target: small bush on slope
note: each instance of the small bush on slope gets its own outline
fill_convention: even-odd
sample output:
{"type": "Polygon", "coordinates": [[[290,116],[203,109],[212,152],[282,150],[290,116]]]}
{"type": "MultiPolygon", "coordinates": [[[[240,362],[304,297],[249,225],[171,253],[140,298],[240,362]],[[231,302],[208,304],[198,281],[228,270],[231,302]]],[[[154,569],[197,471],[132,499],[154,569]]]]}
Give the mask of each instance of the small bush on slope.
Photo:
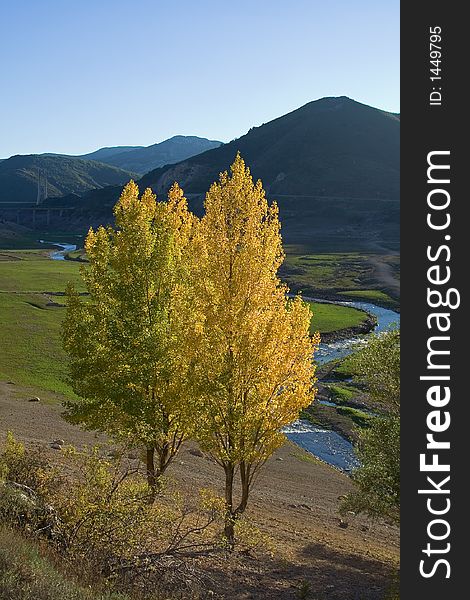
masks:
{"type": "Polygon", "coordinates": [[[1,527],[0,532],[0,600],[59,600],[122,600],[128,600],[128,596],[106,591],[102,592],[81,586],[75,581],[59,570],[52,556],[45,551],[41,551],[39,546],[30,541],[24,539],[17,533],[9,529],[1,527]]]}

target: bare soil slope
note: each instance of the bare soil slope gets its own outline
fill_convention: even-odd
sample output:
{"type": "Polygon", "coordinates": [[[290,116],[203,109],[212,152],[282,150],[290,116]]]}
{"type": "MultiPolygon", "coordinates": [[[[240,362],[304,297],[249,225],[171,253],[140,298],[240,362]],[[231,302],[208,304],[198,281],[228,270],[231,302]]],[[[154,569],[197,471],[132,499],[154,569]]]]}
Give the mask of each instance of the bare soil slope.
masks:
{"type": "MultiPolygon", "coordinates": [[[[206,574],[215,598],[235,599],[292,600],[305,597],[314,600],[383,600],[398,563],[398,530],[381,523],[373,524],[365,518],[349,516],[347,528],[340,527],[337,498],[351,490],[351,481],[347,476],[317,461],[291,443],[286,443],[268,462],[256,484],[249,509],[249,515],[253,523],[272,538],[275,549],[273,555],[235,553],[231,558],[224,554],[197,557],[197,564],[206,574]],[[301,596],[302,585],[307,592],[301,596]]],[[[101,438],[68,424],[62,419],[60,406],[29,401],[31,391],[11,383],[0,382],[0,439],[4,440],[4,433],[11,429],[17,438],[29,444],[38,444],[53,456],[58,454],[48,446],[57,437],[78,447],[96,443],[101,438]]],[[[171,468],[170,476],[188,492],[204,487],[213,487],[220,492],[221,473],[210,457],[194,453],[194,445],[187,444],[171,468]]]]}

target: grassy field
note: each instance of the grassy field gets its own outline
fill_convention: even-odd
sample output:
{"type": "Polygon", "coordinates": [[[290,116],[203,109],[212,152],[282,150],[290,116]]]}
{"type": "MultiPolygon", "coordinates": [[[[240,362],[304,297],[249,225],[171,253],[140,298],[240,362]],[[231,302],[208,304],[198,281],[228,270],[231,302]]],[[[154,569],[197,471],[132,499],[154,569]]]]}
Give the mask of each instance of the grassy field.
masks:
{"type": "Polygon", "coordinates": [[[40,243],[39,240],[47,240],[58,241],[66,243],[71,243],[79,245],[83,244],[83,235],[78,233],[55,230],[33,231],[25,227],[17,226],[0,222],[0,248],[8,250],[29,249],[40,249],[48,246],[40,243]]]}
{"type": "Polygon", "coordinates": [[[347,405],[349,402],[353,401],[357,394],[357,390],[355,387],[346,385],[338,385],[330,384],[327,386],[331,394],[333,400],[337,404],[343,404],[347,405]]]}
{"type": "Polygon", "coordinates": [[[40,294],[0,293],[0,328],[1,332],[0,353],[0,379],[12,381],[32,389],[63,394],[69,397],[73,394],[63,380],[65,376],[65,355],[61,347],[60,336],[60,326],[64,313],[64,308],[48,306],[48,299],[40,294]]]}
{"type": "Polygon", "coordinates": [[[311,328],[310,329],[311,332],[320,331],[321,334],[357,326],[364,322],[367,318],[367,314],[362,311],[352,308],[333,304],[309,302],[309,305],[312,312],[311,328]]]}
{"type": "Polygon", "coordinates": [[[0,250],[0,292],[64,292],[68,280],[79,284],[80,280],[79,273],[79,265],[72,261],[54,261],[49,258],[46,253],[32,250],[25,250],[6,252],[0,250]]]}
{"type": "MultiPolygon", "coordinates": [[[[349,298],[373,302],[388,307],[394,307],[398,305],[397,299],[392,297],[381,289],[383,282],[379,281],[374,263],[374,256],[366,253],[350,252],[322,253],[313,253],[309,246],[285,245],[286,257],[280,272],[282,278],[290,287],[294,291],[301,291],[306,295],[334,295],[339,294],[349,298]]],[[[398,283],[399,280],[399,257],[394,255],[380,257],[398,283]]]]}
{"type": "Polygon", "coordinates": [[[281,269],[282,277],[293,287],[302,289],[306,292],[310,288],[329,290],[342,289],[358,289],[361,277],[362,279],[370,272],[370,268],[367,264],[367,256],[357,253],[310,254],[308,247],[298,246],[285,246],[286,256],[284,264],[281,269]]]}
{"type": "Polygon", "coordinates": [[[395,308],[400,305],[397,301],[392,298],[387,294],[379,290],[348,290],[338,292],[338,294],[345,297],[345,299],[350,299],[378,304],[387,308],[395,308]]]}
{"type": "Polygon", "coordinates": [[[64,313],[64,307],[58,306],[64,300],[59,296],[49,296],[43,292],[63,292],[68,281],[79,283],[79,264],[66,261],[53,261],[36,251],[22,251],[8,252],[0,251],[0,379],[10,380],[35,390],[63,394],[69,397],[73,394],[64,381],[65,373],[65,359],[60,340],[60,328],[64,313]]]}
{"type": "MultiPolygon", "coordinates": [[[[79,263],[71,261],[52,261],[45,253],[35,250],[7,251],[1,250],[0,258],[0,379],[7,380],[44,392],[53,394],[62,394],[69,397],[73,394],[64,381],[66,358],[61,346],[60,329],[64,314],[63,300],[61,296],[48,295],[47,292],[63,292],[68,281],[76,282],[78,289],[83,289],[80,283],[79,263]]],[[[360,324],[366,317],[365,313],[351,308],[329,304],[311,303],[310,307],[313,314],[311,330],[324,333],[360,324]]]]}

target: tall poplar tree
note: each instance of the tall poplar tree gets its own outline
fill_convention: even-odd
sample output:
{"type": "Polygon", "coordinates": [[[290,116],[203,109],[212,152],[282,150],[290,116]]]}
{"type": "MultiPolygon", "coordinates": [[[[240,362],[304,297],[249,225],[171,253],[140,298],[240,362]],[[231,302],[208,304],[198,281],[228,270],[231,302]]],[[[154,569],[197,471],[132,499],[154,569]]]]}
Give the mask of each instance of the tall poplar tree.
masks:
{"type": "Polygon", "coordinates": [[[195,301],[201,320],[194,343],[197,379],[199,383],[198,404],[199,419],[196,435],[202,447],[210,452],[224,471],[226,512],[225,535],[230,545],[234,544],[234,523],[245,510],[254,478],[266,459],[286,440],[280,429],[298,418],[300,409],[310,404],[314,397],[314,376],[313,355],[319,338],[309,336],[310,310],[300,298],[287,299],[288,288],[276,276],[283,259],[277,204],[268,205],[261,182],[254,182],[242,158],[238,154],[229,174],[224,172],[206,195],[204,216],[201,223],[197,246],[198,263],[194,276],[195,301]],[[234,480],[240,476],[241,491],[238,501],[234,500],[234,480]]]}
{"type": "Polygon", "coordinates": [[[71,285],[67,291],[67,312],[63,327],[63,343],[69,358],[69,377],[74,390],[82,400],[66,403],[68,419],[89,429],[100,430],[146,448],[147,479],[151,490],[155,493],[158,478],[165,470],[191,428],[191,415],[187,408],[186,395],[189,381],[188,370],[188,354],[181,351],[181,333],[191,319],[190,308],[186,306],[185,297],[191,257],[190,244],[195,223],[182,192],[176,184],[170,190],[167,202],[158,202],[149,188],[139,197],[138,185],[131,181],[124,189],[114,209],[116,228],[90,229],[84,245],[89,263],[80,270],[89,296],[82,298],[71,285]]]}

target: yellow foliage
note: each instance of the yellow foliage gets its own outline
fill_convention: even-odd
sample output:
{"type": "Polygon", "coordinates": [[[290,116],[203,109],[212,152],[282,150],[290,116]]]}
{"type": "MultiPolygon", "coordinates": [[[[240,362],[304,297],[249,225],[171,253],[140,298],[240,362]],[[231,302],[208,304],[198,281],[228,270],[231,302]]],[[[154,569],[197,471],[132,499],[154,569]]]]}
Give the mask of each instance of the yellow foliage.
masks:
{"type": "Polygon", "coordinates": [[[182,332],[191,314],[190,308],[185,308],[185,292],[191,253],[189,246],[196,219],[188,210],[182,190],[175,184],[169,192],[168,202],[158,202],[149,188],[140,197],[138,187],[132,180],[124,189],[114,209],[116,229],[100,227],[96,231],[90,229],[84,246],[90,263],[80,269],[90,298],[82,299],[71,286],[68,290],[68,307],[63,329],[64,346],[70,357],[70,379],[76,393],[83,398],[83,402],[67,404],[69,419],[92,429],[99,429],[147,448],[148,467],[152,482],[163,472],[191,428],[192,416],[187,409],[186,397],[189,383],[189,356],[181,351],[182,332]],[[152,464],[154,452],[157,456],[157,465],[152,464]]]}
{"type": "Polygon", "coordinates": [[[309,335],[311,312],[299,296],[290,300],[287,287],[276,276],[284,257],[277,204],[268,204],[261,182],[254,182],[242,158],[238,154],[229,173],[223,172],[207,193],[202,221],[190,213],[182,191],[176,183],[170,189],[167,203],[158,202],[150,189],[139,196],[138,186],[132,181],[126,186],[114,210],[116,226],[89,231],[85,246],[90,264],[81,270],[90,297],[84,301],[71,287],[68,291],[68,309],[64,329],[64,345],[70,356],[70,376],[75,390],[84,400],[68,407],[70,419],[91,428],[101,429],[147,447],[147,469],[155,481],[177,451],[184,437],[194,435],[225,469],[225,506],[228,524],[246,508],[249,490],[257,470],[283,441],[282,427],[292,422],[314,398],[314,376],[313,355],[320,337],[309,335]],[[241,474],[242,496],[237,509],[233,504],[233,477],[237,468],[241,474]],[[153,468],[153,452],[157,452],[158,466],[153,468]]]}
{"type": "Polygon", "coordinates": [[[103,554],[130,558],[138,551],[153,545],[157,523],[155,506],[149,503],[149,491],[143,480],[132,470],[126,469],[119,461],[107,460],[100,455],[100,449],[96,447],[80,452],[71,446],[63,450],[68,467],[73,470],[73,478],[63,479],[62,484],[48,494],[48,498],[60,518],[58,524],[58,538],[70,552],[84,556],[90,556],[103,554]]]}
{"type": "Polygon", "coordinates": [[[300,298],[287,300],[287,288],[276,275],[283,258],[277,205],[268,206],[261,182],[253,183],[249,170],[239,155],[233,164],[231,176],[221,173],[220,182],[213,184],[207,196],[205,206],[206,212],[200,226],[198,265],[193,279],[202,319],[201,333],[196,337],[198,378],[202,400],[199,408],[202,416],[197,432],[200,442],[223,462],[255,462],[264,460],[283,440],[280,429],[297,418],[300,410],[312,402],[314,378],[313,355],[318,339],[309,337],[310,311],[300,298]]]}
{"type": "Polygon", "coordinates": [[[32,488],[46,490],[53,486],[57,476],[56,470],[50,468],[42,452],[38,449],[27,451],[23,443],[17,440],[12,432],[8,430],[2,451],[0,453],[0,480],[12,482],[32,488]]]}
{"type": "Polygon", "coordinates": [[[201,221],[194,244],[196,259],[192,277],[192,296],[199,316],[198,325],[188,333],[186,345],[195,357],[196,380],[198,384],[195,409],[199,415],[197,438],[204,449],[209,450],[226,471],[226,500],[229,513],[243,512],[246,503],[250,484],[256,471],[285,439],[280,429],[297,418],[301,409],[314,401],[314,376],[313,355],[319,336],[310,337],[309,330],[311,316],[308,306],[299,298],[287,299],[288,288],[276,277],[283,255],[277,204],[268,205],[261,182],[254,182],[241,157],[237,157],[229,173],[221,173],[219,182],[212,185],[205,200],[205,215],[201,221]],[[234,470],[240,466],[243,490],[241,504],[236,510],[232,504],[231,489],[234,470]]]}

